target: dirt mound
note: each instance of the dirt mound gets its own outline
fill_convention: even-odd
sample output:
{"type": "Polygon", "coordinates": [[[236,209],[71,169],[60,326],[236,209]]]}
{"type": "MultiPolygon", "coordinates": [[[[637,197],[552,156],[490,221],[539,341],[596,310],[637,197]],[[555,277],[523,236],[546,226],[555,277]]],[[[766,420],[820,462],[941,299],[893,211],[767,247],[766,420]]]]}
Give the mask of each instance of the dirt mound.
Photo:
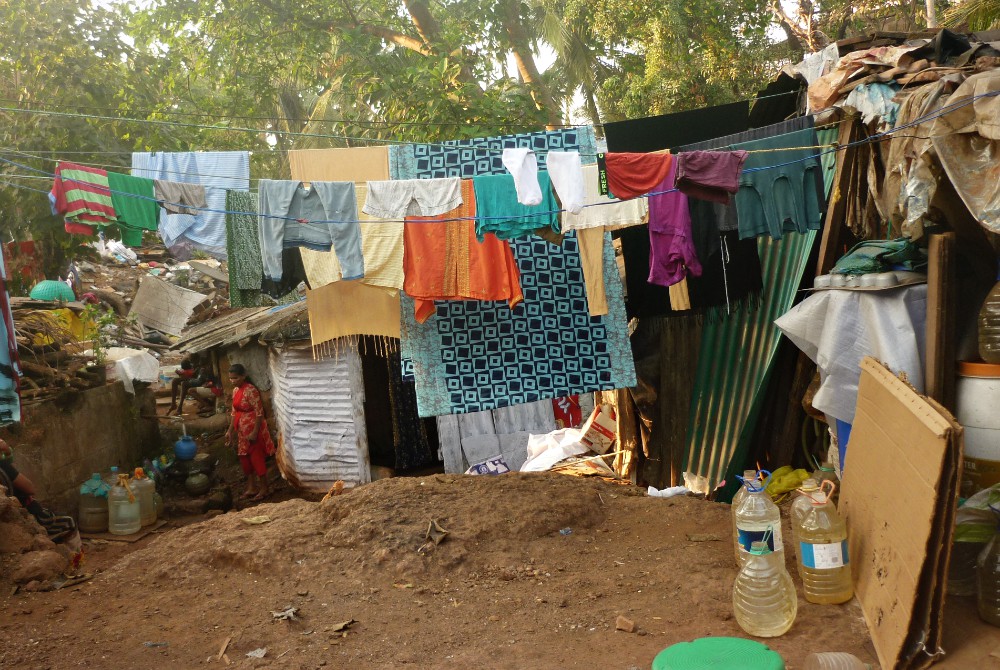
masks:
{"type": "Polygon", "coordinates": [[[556,475],[510,475],[502,477],[469,477],[449,475],[381,480],[319,503],[293,500],[232,513],[174,531],[127,558],[107,576],[116,579],[132,577],[140,582],[198,579],[202,569],[219,570],[234,568],[244,572],[321,579],[326,568],[340,572],[345,565],[389,571],[399,578],[456,571],[483,570],[499,562],[517,561],[526,548],[543,539],[559,537],[561,531],[590,529],[606,519],[600,491],[608,485],[556,475]],[[432,519],[447,533],[438,545],[426,537],[432,519]],[[300,568],[309,564],[318,564],[321,575],[300,568]],[[253,524],[263,515],[270,520],[253,524]],[[273,559],[278,553],[284,557],[279,563],[273,559]]]}
{"type": "Polygon", "coordinates": [[[56,577],[69,566],[70,552],[64,547],[58,546],[50,540],[45,530],[19,502],[16,498],[8,496],[5,488],[0,485],[0,582],[7,576],[11,581],[21,584],[33,582],[45,582],[56,577]]]}

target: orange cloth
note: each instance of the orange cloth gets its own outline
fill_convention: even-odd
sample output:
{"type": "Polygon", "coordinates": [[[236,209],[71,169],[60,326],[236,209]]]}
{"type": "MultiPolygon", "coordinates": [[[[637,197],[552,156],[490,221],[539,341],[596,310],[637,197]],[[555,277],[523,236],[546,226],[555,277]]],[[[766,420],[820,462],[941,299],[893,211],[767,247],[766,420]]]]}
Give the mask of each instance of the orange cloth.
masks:
{"type": "Polygon", "coordinates": [[[463,205],[436,218],[407,217],[404,227],[404,292],[415,300],[415,319],[422,324],[435,313],[434,300],[479,300],[483,301],[504,300],[513,308],[523,300],[517,266],[509,244],[489,232],[481,244],[476,240],[475,221],[476,210],[473,181],[462,180],[463,205]],[[457,218],[465,219],[460,221],[446,221],[457,218]]]}

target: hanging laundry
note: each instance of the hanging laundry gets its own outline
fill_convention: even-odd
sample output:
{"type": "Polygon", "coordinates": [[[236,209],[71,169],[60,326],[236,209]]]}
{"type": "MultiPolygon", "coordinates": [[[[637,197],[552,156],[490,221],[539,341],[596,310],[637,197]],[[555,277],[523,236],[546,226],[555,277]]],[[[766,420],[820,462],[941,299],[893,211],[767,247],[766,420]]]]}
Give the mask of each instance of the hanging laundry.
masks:
{"type": "MultiPolygon", "coordinates": [[[[650,272],[648,278],[649,283],[669,287],[685,279],[689,273],[696,277],[703,273],[691,237],[691,220],[688,208],[688,197],[679,191],[674,191],[649,196],[650,272]]],[[[676,160],[671,165],[666,177],[654,190],[662,192],[670,190],[675,178],[677,167],[676,160]]]]}
{"type": "MultiPolygon", "coordinates": [[[[738,210],[734,203],[727,205],[690,197],[689,202],[695,244],[703,264],[707,255],[714,254],[718,249],[718,235],[707,231],[703,234],[699,234],[699,228],[722,232],[739,230],[738,210]],[[701,246],[702,241],[709,243],[707,247],[701,246]]],[[[702,150],[724,150],[731,151],[733,145],[753,140],[768,138],[792,132],[813,128],[813,116],[805,116],[750,130],[680,147],[677,151],[684,153],[702,150]]],[[[783,152],[771,152],[780,156],[783,152]]],[[[816,187],[822,189],[821,181],[816,187]]]]}
{"type": "Polygon", "coordinates": [[[205,208],[194,214],[172,214],[164,210],[160,212],[159,233],[165,244],[179,260],[189,259],[195,248],[220,259],[226,260],[226,213],[225,206],[227,190],[249,191],[249,151],[223,151],[219,152],[133,152],[132,157],[132,175],[151,179],[202,185],[205,189],[205,208]]]}
{"type": "MultiPolygon", "coordinates": [[[[306,290],[306,296],[311,338],[314,353],[318,358],[327,355],[326,347],[335,347],[340,338],[362,335],[372,336],[386,340],[400,337],[400,294],[397,290],[348,281],[341,281],[328,284],[313,290],[306,290]]],[[[393,346],[386,342],[384,346],[387,350],[393,346]]]]}
{"type": "Polygon", "coordinates": [[[728,205],[731,201],[731,196],[739,190],[741,172],[748,155],[745,151],[693,151],[679,153],[676,157],[676,187],[683,193],[699,199],[728,205]]]}
{"type": "MultiPolygon", "coordinates": [[[[691,309],[698,311],[720,308],[725,312],[756,304],[763,286],[760,259],[755,239],[740,240],[736,231],[721,234],[722,244],[719,234],[715,232],[716,250],[708,256],[699,258],[703,271],[701,277],[688,277],[687,282],[691,309]]],[[[642,318],[671,315],[674,311],[671,307],[670,289],[649,283],[651,247],[649,231],[642,227],[629,227],[619,233],[626,278],[628,317],[642,318]]]]}
{"type": "Polygon", "coordinates": [[[679,146],[711,139],[723,135],[741,132],[749,128],[749,107],[745,101],[644,118],[605,123],[604,130],[609,152],[650,152],[668,149],[675,151],[679,146]]]}
{"type": "Polygon", "coordinates": [[[587,165],[582,168],[584,191],[584,206],[579,213],[565,212],[561,215],[561,226],[563,232],[588,228],[605,228],[609,230],[644,224],[648,219],[648,201],[645,197],[626,200],[620,200],[608,195],[601,195],[599,191],[597,165],[587,165]]]}
{"type": "Polygon", "coordinates": [[[606,250],[611,244],[610,234],[605,232],[604,228],[586,228],[576,232],[581,266],[585,284],[588,312],[591,317],[607,315],[609,311],[605,287],[603,267],[606,250]]]}
{"type": "Polygon", "coordinates": [[[275,301],[281,301],[283,296],[296,295],[299,285],[305,283],[308,287],[308,280],[301,257],[300,249],[296,247],[281,250],[280,260],[281,264],[281,278],[275,278],[265,275],[261,283],[261,292],[275,301]]]}
{"type": "Polygon", "coordinates": [[[538,177],[538,164],[534,151],[527,148],[505,148],[502,153],[502,161],[513,179],[518,202],[523,205],[533,207],[542,203],[543,194],[538,177]]]}
{"type": "MultiPolygon", "coordinates": [[[[400,289],[403,285],[403,222],[371,221],[375,218],[363,212],[367,202],[369,181],[384,181],[389,179],[388,146],[288,151],[292,179],[303,181],[354,181],[360,224],[366,277],[357,280],[369,285],[400,289]]],[[[320,252],[302,248],[300,252],[310,286],[315,289],[336,281],[340,281],[343,273],[335,252],[320,252]]]]}
{"type": "Polygon", "coordinates": [[[668,153],[609,153],[604,155],[608,192],[618,198],[627,199],[644,195],[652,191],[665,179],[673,161],[673,157],[668,153]]]}
{"type": "Polygon", "coordinates": [[[58,162],[55,171],[55,178],[50,196],[54,199],[54,212],[64,217],[66,232],[73,234],[94,235],[94,226],[105,226],[117,223],[117,216],[112,202],[107,171],[67,162],[58,162]]]}
{"type": "Polygon", "coordinates": [[[386,180],[390,178],[389,167],[389,148],[385,146],[292,150],[288,151],[291,178],[304,181],[346,181],[361,182],[386,180]]]}
{"type": "Polygon", "coordinates": [[[478,176],[474,178],[475,194],[477,212],[476,225],[477,238],[482,241],[486,233],[494,233],[499,239],[506,240],[526,236],[540,228],[550,228],[555,232],[559,232],[558,206],[551,189],[548,172],[539,172],[538,179],[542,194],[542,200],[538,206],[527,206],[518,202],[514,184],[514,178],[510,174],[478,176]]]}
{"type": "Polygon", "coordinates": [[[20,394],[19,396],[21,372],[18,351],[18,346],[10,304],[7,283],[8,278],[2,251],[0,251],[0,340],[0,410],[0,426],[21,421],[20,394]]]}
{"type": "Polygon", "coordinates": [[[172,181],[162,180],[156,179],[154,183],[154,189],[156,200],[160,202],[166,212],[173,214],[182,214],[197,215],[200,208],[207,208],[205,189],[202,185],[172,181]]]}
{"type": "Polygon", "coordinates": [[[436,218],[407,218],[404,230],[404,290],[415,302],[415,317],[418,323],[424,323],[435,311],[434,300],[457,300],[506,301],[513,310],[522,300],[519,273],[509,244],[490,233],[485,234],[481,243],[476,240],[476,202],[472,180],[461,180],[462,203],[459,207],[436,218]]]}
{"type": "Polygon", "coordinates": [[[503,174],[507,171],[502,162],[503,149],[516,147],[529,148],[535,151],[539,170],[547,170],[547,154],[552,151],[578,151],[584,163],[595,163],[596,143],[592,127],[581,127],[478,139],[457,140],[431,144],[396,145],[389,147],[389,166],[392,179],[436,178],[451,177],[469,178],[490,174],[503,174]]]}
{"type": "Polygon", "coordinates": [[[362,211],[371,216],[383,219],[398,220],[408,216],[437,216],[459,207],[462,203],[462,191],[461,180],[456,178],[424,179],[369,181],[367,198],[362,211]]]}
{"type": "Polygon", "coordinates": [[[261,179],[259,183],[259,236],[265,276],[277,281],[282,278],[281,253],[284,248],[303,247],[320,251],[335,250],[346,280],[364,277],[364,268],[354,182],[312,182],[308,189],[299,181],[261,179]]]}
{"type": "Polygon", "coordinates": [[[822,192],[822,173],[817,154],[818,139],[814,128],[738,144],[736,148],[752,152],[744,165],[739,190],[736,195],[740,237],[747,238],[768,233],[774,239],[780,239],[783,233],[796,231],[802,233],[820,228],[824,203],[822,192]]]}
{"type": "Polygon", "coordinates": [[[604,276],[610,312],[608,316],[592,318],[588,315],[575,233],[569,233],[560,248],[535,237],[512,240],[511,244],[521,277],[524,302],[512,311],[505,302],[437,301],[435,318],[423,324],[417,323],[411,301],[403,295],[401,354],[412,360],[420,416],[428,416],[479,411],[600,390],[634,386],[635,369],[628,338],[621,282],[612,252],[604,256],[604,276]]]}
{"type": "Polygon", "coordinates": [[[158,206],[154,194],[154,184],[152,180],[114,172],[109,172],[107,176],[114,208],[121,233],[121,240],[126,246],[135,247],[142,245],[142,234],[144,230],[157,231],[158,206]]]}
{"type": "Polygon", "coordinates": [[[549,151],[547,164],[550,179],[563,209],[572,214],[577,214],[581,212],[586,199],[586,192],[581,158],[579,152],[561,152],[549,151]]]}
{"type": "Polygon", "coordinates": [[[386,360],[395,462],[395,470],[408,470],[431,465],[437,461],[436,450],[431,445],[422,419],[418,416],[416,395],[413,381],[402,380],[400,354],[396,351],[386,356],[386,360]]]}
{"type": "MultiPolygon", "coordinates": [[[[401,290],[403,286],[403,221],[383,221],[375,219],[362,210],[367,199],[368,188],[366,183],[355,183],[355,190],[360,213],[359,215],[365,271],[365,276],[359,281],[365,284],[401,290]]],[[[315,289],[330,283],[341,280],[343,273],[335,252],[321,252],[303,248],[300,252],[310,286],[315,289]]]]}
{"type": "MultiPolygon", "coordinates": [[[[235,308],[259,307],[266,303],[262,295],[263,277],[263,269],[259,241],[258,197],[256,193],[245,191],[227,191],[226,207],[227,213],[226,220],[230,305],[235,308]]],[[[298,297],[294,290],[301,280],[293,277],[294,284],[275,299],[280,305],[296,301],[298,297]]],[[[270,294],[275,292],[279,287],[272,282],[268,287],[270,294]]]]}

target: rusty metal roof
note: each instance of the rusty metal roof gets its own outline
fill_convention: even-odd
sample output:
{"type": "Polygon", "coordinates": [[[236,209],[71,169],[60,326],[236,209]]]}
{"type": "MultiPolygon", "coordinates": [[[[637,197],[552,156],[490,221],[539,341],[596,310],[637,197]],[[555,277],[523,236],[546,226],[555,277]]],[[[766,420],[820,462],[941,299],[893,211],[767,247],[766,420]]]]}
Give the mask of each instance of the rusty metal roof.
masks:
{"type": "Polygon", "coordinates": [[[305,299],[294,303],[269,307],[237,309],[226,315],[197,324],[184,332],[179,340],[172,345],[170,349],[179,350],[186,353],[196,353],[220,346],[225,346],[262,335],[268,336],[271,332],[293,330],[298,334],[303,323],[308,335],[308,325],[305,299]]]}

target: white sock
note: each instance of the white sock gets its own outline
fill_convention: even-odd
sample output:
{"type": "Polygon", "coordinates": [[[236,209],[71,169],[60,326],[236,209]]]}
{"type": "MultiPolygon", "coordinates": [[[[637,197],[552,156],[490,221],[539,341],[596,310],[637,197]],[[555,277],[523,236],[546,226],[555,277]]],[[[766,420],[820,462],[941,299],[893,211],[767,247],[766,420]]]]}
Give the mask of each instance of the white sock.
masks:
{"type": "Polygon", "coordinates": [[[579,214],[585,202],[585,190],[581,159],[578,151],[566,152],[549,151],[546,158],[549,177],[564,209],[573,214],[579,214]]]}
{"type": "Polygon", "coordinates": [[[501,161],[513,177],[519,203],[528,206],[538,206],[542,201],[542,194],[537,175],[538,169],[536,156],[531,149],[523,148],[504,148],[501,161]]]}

